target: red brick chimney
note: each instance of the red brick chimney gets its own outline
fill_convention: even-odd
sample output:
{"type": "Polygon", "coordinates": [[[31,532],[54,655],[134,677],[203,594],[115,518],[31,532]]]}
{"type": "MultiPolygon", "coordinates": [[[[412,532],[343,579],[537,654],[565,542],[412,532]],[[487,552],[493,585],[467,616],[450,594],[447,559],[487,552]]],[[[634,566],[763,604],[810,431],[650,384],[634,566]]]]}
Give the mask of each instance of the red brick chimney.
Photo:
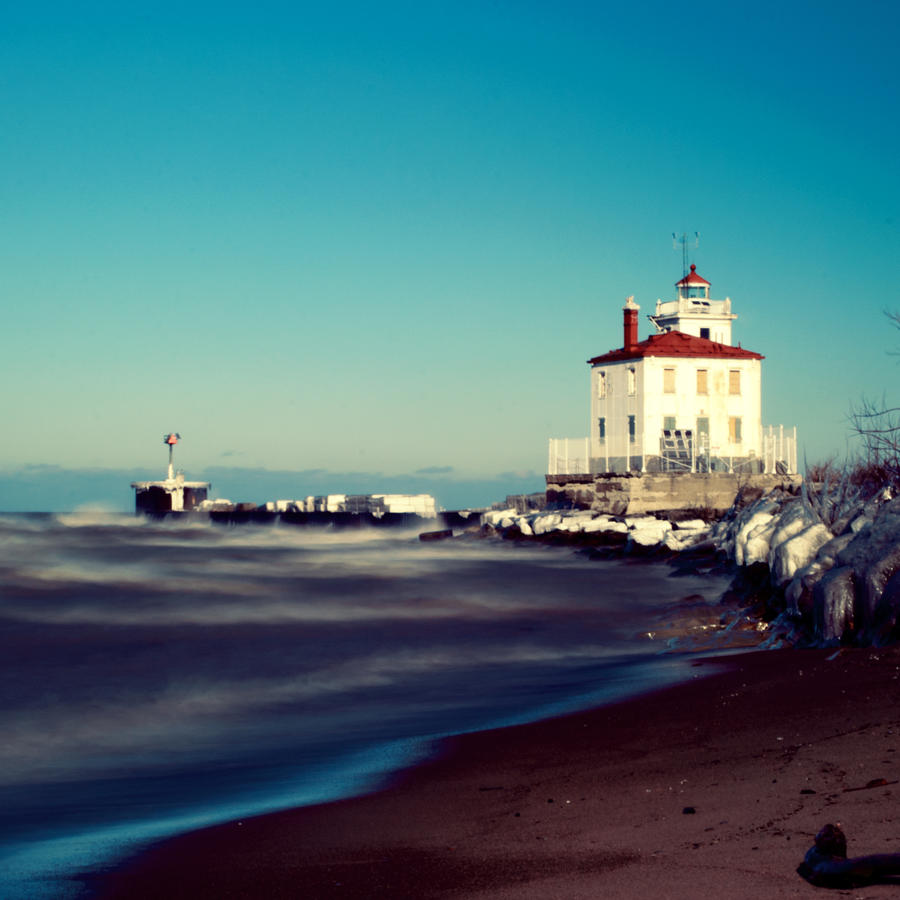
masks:
{"type": "Polygon", "coordinates": [[[634,297],[629,295],[623,308],[624,318],[624,348],[626,351],[634,348],[638,342],[638,312],[640,307],[634,301],[634,297]]]}

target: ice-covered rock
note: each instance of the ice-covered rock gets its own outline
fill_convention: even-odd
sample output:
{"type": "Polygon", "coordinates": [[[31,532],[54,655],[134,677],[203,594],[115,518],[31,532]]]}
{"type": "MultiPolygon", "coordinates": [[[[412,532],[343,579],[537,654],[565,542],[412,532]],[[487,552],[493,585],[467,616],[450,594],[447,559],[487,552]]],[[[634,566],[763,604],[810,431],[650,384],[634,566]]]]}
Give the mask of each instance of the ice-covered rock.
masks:
{"type": "Polygon", "coordinates": [[[777,519],[771,512],[760,510],[749,517],[740,528],[735,536],[734,549],[734,558],[737,565],[743,566],[767,560],[771,536],[777,526],[777,519]]]}
{"type": "Polygon", "coordinates": [[[689,531],[696,532],[701,530],[708,531],[710,526],[704,519],[692,519],[673,523],[672,524],[674,529],[680,531],[689,531]]]}
{"type": "Polygon", "coordinates": [[[665,533],[662,544],[667,549],[673,552],[681,552],[688,549],[706,538],[708,534],[708,526],[702,529],[688,530],[681,529],[677,530],[671,530],[665,533]]]}
{"type": "Polygon", "coordinates": [[[834,538],[822,545],[812,561],[797,571],[785,590],[788,612],[792,615],[798,615],[811,608],[813,587],[834,565],[837,555],[855,538],[851,532],[834,538]]]}
{"type": "Polygon", "coordinates": [[[802,501],[796,500],[785,507],[778,518],[778,523],[772,534],[770,541],[770,551],[768,561],[771,570],[775,568],[775,555],[780,547],[786,543],[792,538],[816,524],[821,524],[813,512],[802,501]]]}
{"type": "Polygon", "coordinates": [[[517,515],[516,510],[512,508],[501,510],[489,510],[482,515],[482,524],[497,528],[508,527],[501,524],[505,520],[511,522],[513,518],[517,515]]]}
{"type": "Polygon", "coordinates": [[[541,514],[534,518],[531,523],[531,527],[535,535],[543,535],[555,529],[558,524],[562,521],[562,516],[557,513],[541,514]]]}
{"type": "Polygon", "coordinates": [[[670,522],[649,518],[645,520],[635,520],[635,525],[629,532],[628,543],[644,548],[655,547],[662,543],[667,533],[673,529],[670,522]]]}
{"type": "Polygon", "coordinates": [[[571,533],[580,533],[589,522],[593,520],[594,514],[588,511],[578,511],[569,513],[563,517],[562,521],[555,526],[555,530],[571,533]]]}
{"type": "Polygon", "coordinates": [[[873,520],[862,528],[851,542],[837,555],[837,563],[852,568],[856,589],[857,609],[860,621],[857,626],[866,631],[870,640],[879,641],[895,626],[898,617],[889,610],[879,607],[886,584],[900,569],[900,497],[886,503],[879,509],[873,520]]]}
{"type": "Polygon", "coordinates": [[[594,515],[590,520],[583,523],[582,528],[582,533],[591,533],[603,530],[604,527],[609,520],[608,516],[598,515],[594,515]]]}
{"type": "Polygon", "coordinates": [[[894,630],[896,634],[898,620],[900,620],[900,571],[896,571],[887,581],[878,604],[878,618],[894,630]]]}
{"type": "Polygon", "coordinates": [[[848,565],[830,570],[814,587],[814,624],[816,639],[826,644],[839,642],[846,631],[852,630],[854,623],[854,600],[855,596],[853,570],[848,565]]]}
{"type": "Polygon", "coordinates": [[[773,582],[778,586],[782,586],[792,579],[798,570],[808,565],[814,559],[819,548],[833,538],[832,534],[822,523],[807,526],[801,531],[776,544],[776,539],[779,533],[784,534],[785,530],[780,527],[775,529],[772,539],[772,548],[769,555],[770,569],[773,582]]]}

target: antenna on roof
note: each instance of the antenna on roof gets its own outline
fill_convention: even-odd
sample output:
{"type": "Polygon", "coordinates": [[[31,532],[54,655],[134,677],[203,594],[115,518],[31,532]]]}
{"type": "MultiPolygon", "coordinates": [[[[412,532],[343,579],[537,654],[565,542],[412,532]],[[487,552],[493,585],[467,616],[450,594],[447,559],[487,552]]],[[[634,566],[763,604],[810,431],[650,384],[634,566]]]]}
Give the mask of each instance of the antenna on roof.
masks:
{"type": "Polygon", "coordinates": [[[692,240],[695,250],[699,245],[699,232],[693,232],[693,239],[689,238],[685,232],[679,236],[672,232],[673,244],[673,249],[677,249],[679,243],[682,249],[683,265],[683,277],[687,276],[688,272],[688,249],[692,240]]]}

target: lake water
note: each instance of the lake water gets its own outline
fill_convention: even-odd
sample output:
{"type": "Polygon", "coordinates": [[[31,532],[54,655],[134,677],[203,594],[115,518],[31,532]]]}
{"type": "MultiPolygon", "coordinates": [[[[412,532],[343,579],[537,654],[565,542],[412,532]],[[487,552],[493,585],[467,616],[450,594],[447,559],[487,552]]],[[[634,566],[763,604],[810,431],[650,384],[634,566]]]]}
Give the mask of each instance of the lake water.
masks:
{"type": "Polygon", "coordinates": [[[414,532],[379,529],[338,531],[286,526],[220,526],[200,520],[155,522],[136,517],[86,515],[0,516],[0,895],[9,900],[78,897],[80,888],[71,873],[111,861],[152,838],[230,818],[362,792],[376,786],[388,773],[426,756],[432,741],[442,735],[541,718],[645,690],[686,676],[686,654],[664,653],[648,635],[663,608],[692,593],[713,602],[727,586],[723,578],[695,575],[675,578],[664,564],[588,560],[569,549],[474,539],[422,544],[414,532]]]}

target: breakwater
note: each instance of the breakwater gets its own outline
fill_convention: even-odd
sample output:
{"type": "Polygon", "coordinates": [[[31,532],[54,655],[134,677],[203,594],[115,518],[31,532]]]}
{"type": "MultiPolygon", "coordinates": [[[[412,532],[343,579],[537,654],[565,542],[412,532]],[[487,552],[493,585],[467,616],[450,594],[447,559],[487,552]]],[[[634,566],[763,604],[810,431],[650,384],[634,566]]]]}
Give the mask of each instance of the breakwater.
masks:
{"type": "Polygon", "coordinates": [[[298,511],[294,510],[279,511],[249,503],[236,504],[224,509],[203,509],[184,511],[167,511],[140,514],[152,519],[186,523],[207,521],[221,525],[243,525],[247,524],[321,527],[339,530],[373,528],[385,529],[436,530],[450,529],[456,531],[480,527],[481,510],[440,511],[434,517],[424,517],[415,513],[399,512],[298,511]]]}

